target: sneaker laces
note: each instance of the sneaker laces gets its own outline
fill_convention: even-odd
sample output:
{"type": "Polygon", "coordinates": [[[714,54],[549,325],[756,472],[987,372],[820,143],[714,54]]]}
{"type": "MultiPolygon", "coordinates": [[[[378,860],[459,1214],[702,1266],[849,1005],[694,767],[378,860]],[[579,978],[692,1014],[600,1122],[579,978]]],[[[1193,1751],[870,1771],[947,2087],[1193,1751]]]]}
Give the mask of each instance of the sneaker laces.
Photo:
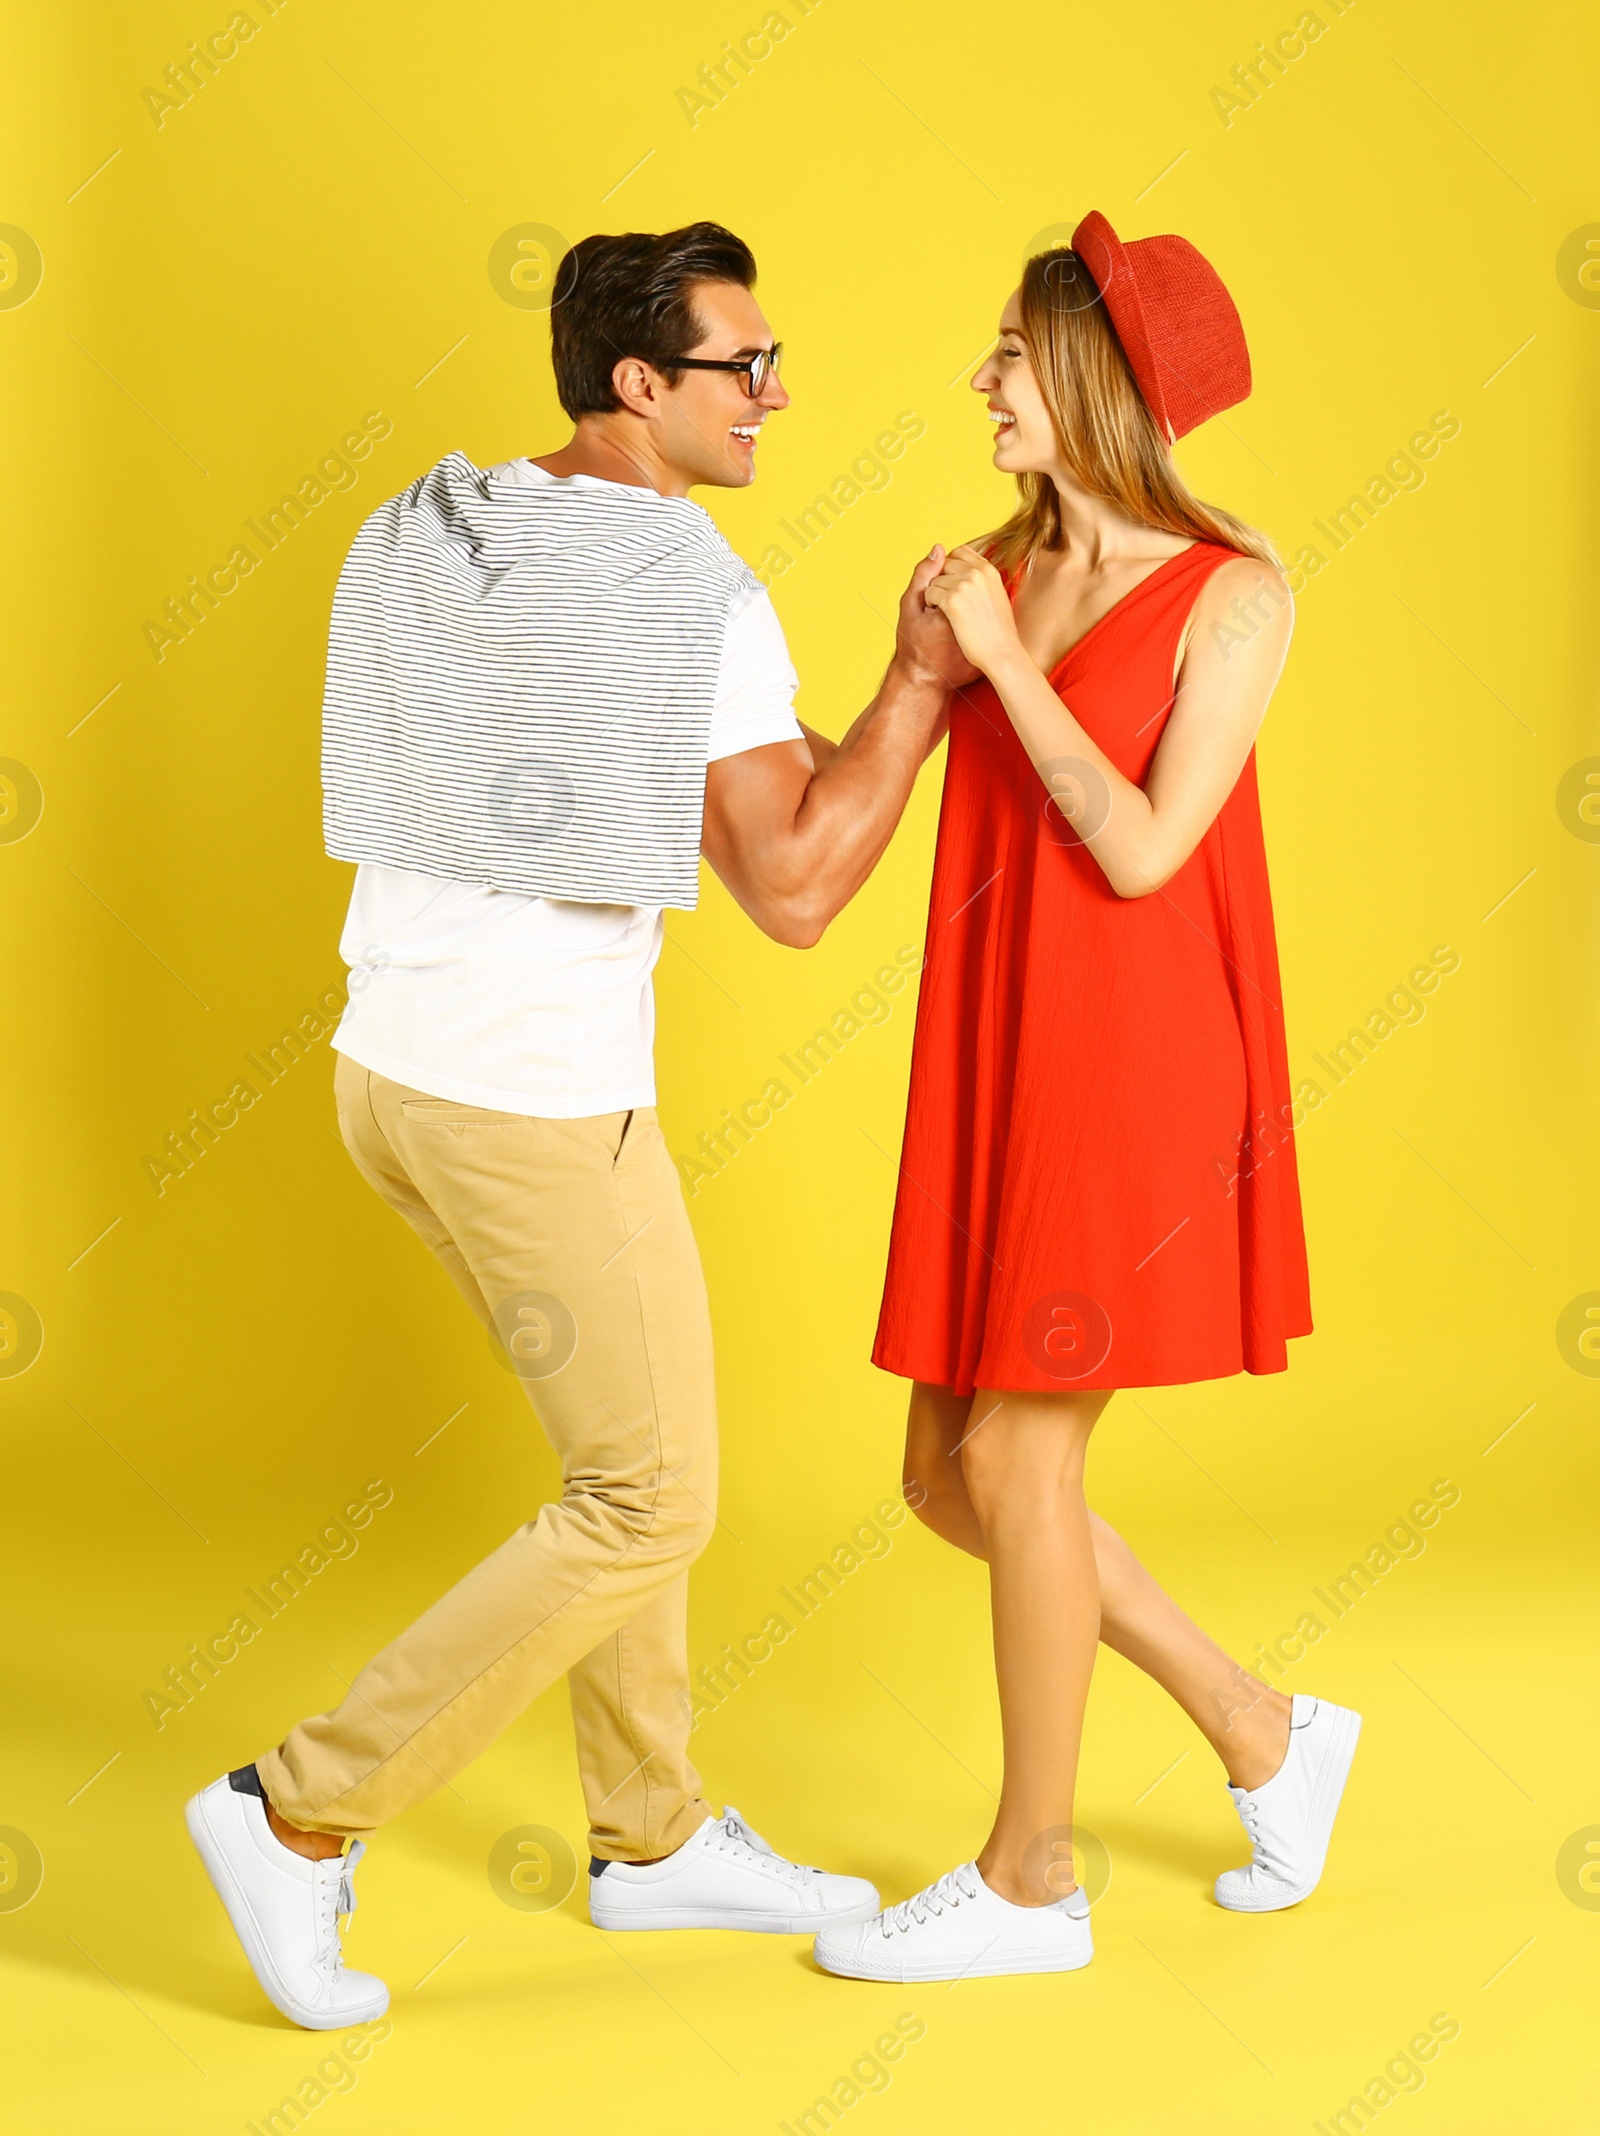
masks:
{"type": "Polygon", "coordinates": [[[1263,1834],[1261,1826],[1261,1808],[1254,1794],[1246,1794],[1236,1800],[1237,1811],[1252,1846],[1252,1868],[1280,1882],[1290,1881],[1292,1865],[1274,1854],[1270,1841],[1263,1834]]]}
{"type": "Polygon", "coordinates": [[[365,1850],[365,1842],[353,1841],[346,1853],[316,1863],[317,1944],[313,1962],[331,1978],[342,1969],[342,1952],[339,1921],[356,1911],[357,1901],[353,1883],[354,1868],[365,1850]]]}
{"type": "Polygon", "coordinates": [[[793,1862],[780,1855],[750,1827],[732,1806],[728,1805],[722,1818],[708,1826],[706,1844],[714,1851],[728,1854],[803,1888],[812,1884],[822,1873],[817,1867],[793,1862]]]}
{"type": "Polygon", "coordinates": [[[955,1868],[915,1895],[887,1909],[876,1918],[879,1931],[886,1940],[894,1934],[922,1925],[947,1908],[954,1909],[964,1901],[977,1898],[982,1887],[975,1864],[955,1868]]]}

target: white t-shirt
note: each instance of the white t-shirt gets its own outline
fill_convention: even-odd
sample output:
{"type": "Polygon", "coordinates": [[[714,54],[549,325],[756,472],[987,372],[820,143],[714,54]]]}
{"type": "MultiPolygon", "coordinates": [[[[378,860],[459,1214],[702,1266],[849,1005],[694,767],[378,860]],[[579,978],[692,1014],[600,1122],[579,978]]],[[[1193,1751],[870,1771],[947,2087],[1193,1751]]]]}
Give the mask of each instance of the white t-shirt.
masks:
{"type": "MultiPolygon", "coordinates": [[[[560,902],[363,862],[358,869],[339,950],[351,969],[349,1000],[331,1044],[361,1065],[411,1087],[468,1105],[547,1118],[579,1118],[654,1104],[652,974],[664,940],[661,908],[560,902]]],[[[792,708],[797,682],[777,615],[764,591],[739,609],[728,625],[709,739],[708,762],[780,741],[804,738],[792,708]]],[[[554,478],[524,459],[492,470],[516,481],[593,483],[588,475],[554,478]]]]}

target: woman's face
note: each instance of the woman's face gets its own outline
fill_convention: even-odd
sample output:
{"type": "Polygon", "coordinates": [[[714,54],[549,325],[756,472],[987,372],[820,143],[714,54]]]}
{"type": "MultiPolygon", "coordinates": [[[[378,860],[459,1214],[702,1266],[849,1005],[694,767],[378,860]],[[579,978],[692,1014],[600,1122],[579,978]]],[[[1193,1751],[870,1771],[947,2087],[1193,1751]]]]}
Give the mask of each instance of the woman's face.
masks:
{"type": "Polygon", "coordinates": [[[985,395],[995,425],[994,466],[1012,475],[1050,472],[1060,459],[1055,428],[1034,372],[1028,339],[1023,331],[1019,292],[1014,292],[1003,310],[997,349],[973,376],[972,389],[985,395]]]}

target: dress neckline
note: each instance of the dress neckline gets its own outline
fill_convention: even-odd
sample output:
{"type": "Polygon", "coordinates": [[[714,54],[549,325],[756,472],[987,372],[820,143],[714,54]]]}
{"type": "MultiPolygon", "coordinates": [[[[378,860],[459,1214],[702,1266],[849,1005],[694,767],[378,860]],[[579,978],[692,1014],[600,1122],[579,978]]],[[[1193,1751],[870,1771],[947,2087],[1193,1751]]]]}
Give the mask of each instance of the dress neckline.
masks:
{"type": "MultiPolygon", "coordinates": [[[[1197,537],[1183,549],[1164,559],[1148,572],[1102,613],[1058,659],[1051,669],[1045,672],[1047,680],[1053,680],[1070,659],[1082,649],[1095,634],[1141,592],[1169,568],[1198,549],[1210,545],[1197,537]]],[[[1008,596],[1013,607],[1015,598],[1015,577],[1006,580],[1008,596]]]]}

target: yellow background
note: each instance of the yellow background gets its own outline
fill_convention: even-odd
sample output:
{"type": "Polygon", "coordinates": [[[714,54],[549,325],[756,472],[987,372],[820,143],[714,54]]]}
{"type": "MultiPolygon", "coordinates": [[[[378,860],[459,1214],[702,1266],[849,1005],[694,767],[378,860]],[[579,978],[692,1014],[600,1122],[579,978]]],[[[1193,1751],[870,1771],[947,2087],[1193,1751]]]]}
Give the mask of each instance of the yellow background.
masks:
{"type": "MultiPolygon", "coordinates": [[[[1079,1812],[1113,1863],[1087,1974],[897,1990],[819,1976],[803,1942],[710,1935],[602,1940],[581,1910],[515,1911],[490,1888],[490,1849],[521,1824],[584,1837],[563,1686],[372,1850],[349,1948],[394,1987],[393,2030],[316,2129],[761,2131],[795,2120],[905,2010],[926,2024],[885,2088],[842,2111],[854,2130],[1295,2130],[1334,2114],[1437,2012],[1461,2028],[1384,2128],[1590,2130],[1596,1915],[1557,1853],[1600,1816],[1587,1586],[1597,1388],[1556,1344],[1560,1312],[1600,1282],[1589,1210],[1593,847],[1557,813],[1557,782],[1593,749],[1594,353],[1600,318],[1556,272],[1562,241],[1599,218],[1590,14],[1358,0],[1228,124],[1212,93],[1297,19],[1299,0],[1118,10],[822,0],[694,125],[678,93],[763,17],[762,0],[645,10],[291,0],[159,126],[144,94],[230,7],[15,10],[6,34],[0,214],[41,248],[43,284],[0,318],[6,401],[7,754],[41,783],[43,819],[0,853],[8,960],[3,1287],[41,1316],[43,1353],[0,1387],[8,1525],[0,1819],[42,1850],[44,1886],[0,1924],[18,2128],[201,2132],[257,2123],[336,2046],[280,2022],[257,1993],[178,1822],[188,1792],[266,1746],[552,1491],[555,1471],[522,1397],[432,1261],[362,1184],[337,1142],[322,1044],[160,1197],[143,1162],[333,984],[350,870],[321,854],[317,749],[326,614],[339,561],[362,516],[453,447],[482,462],[559,443],[544,314],[505,302],[487,269],[500,234],[730,222],[755,247],[795,406],[768,429],[753,490],[711,501],[731,540],[754,557],[904,409],[928,430],[775,587],[812,722],[837,733],[871,693],[913,557],[995,523],[1008,502],[967,377],[1030,239],[1099,207],[1127,237],[1179,229],[1221,269],[1248,326],[1257,391],[1180,448],[1192,484],[1295,548],[1440,409],[1460,434],[1311,584],[1260,757],[1296,1075],[1442,943],[1461,967],[1311,1118],[1300,1140],[1318,1326],[1285,1375],[1123,1397],[1099,1429],[1093,1496],[1188,1607],[1247,1660],[1440,1477],[1460,1501],[1284,1681],[1360,1707],[1368,1724],[1323,1889],[1286,1917],[1224,1916],[1208,1886],[1242,1848],[1218,1769],[1174,1706],[1113,1658],[1096,1675],[1079,1812]],[[361,1542],[162,1730],[141,1697],[369,1480],[393,1486],[361,1542]],[[394,430],[304,525],[160,663],[143,627],[372,409],[394,430]]],[[[691,1202],[715,1305],[726,1452],[724,1523],[696,1578],[693,1654],[713,1660],[895,1488],[904,1389],[869,1366],[913,1021],[907,993],[691,1202]]],[[[785,1849],[908,1892],[977,1848],[999,1771],[982,1573],[909,1522],[697,1734],[708,1783],[785,1849]]],[[[682,1151],[922,928],[939,778],[930,766],[888,860],[813,953],[770,946],[710,883],[696,915],[673,915],[659,981],[661,1112],[682,1151]]]]}

